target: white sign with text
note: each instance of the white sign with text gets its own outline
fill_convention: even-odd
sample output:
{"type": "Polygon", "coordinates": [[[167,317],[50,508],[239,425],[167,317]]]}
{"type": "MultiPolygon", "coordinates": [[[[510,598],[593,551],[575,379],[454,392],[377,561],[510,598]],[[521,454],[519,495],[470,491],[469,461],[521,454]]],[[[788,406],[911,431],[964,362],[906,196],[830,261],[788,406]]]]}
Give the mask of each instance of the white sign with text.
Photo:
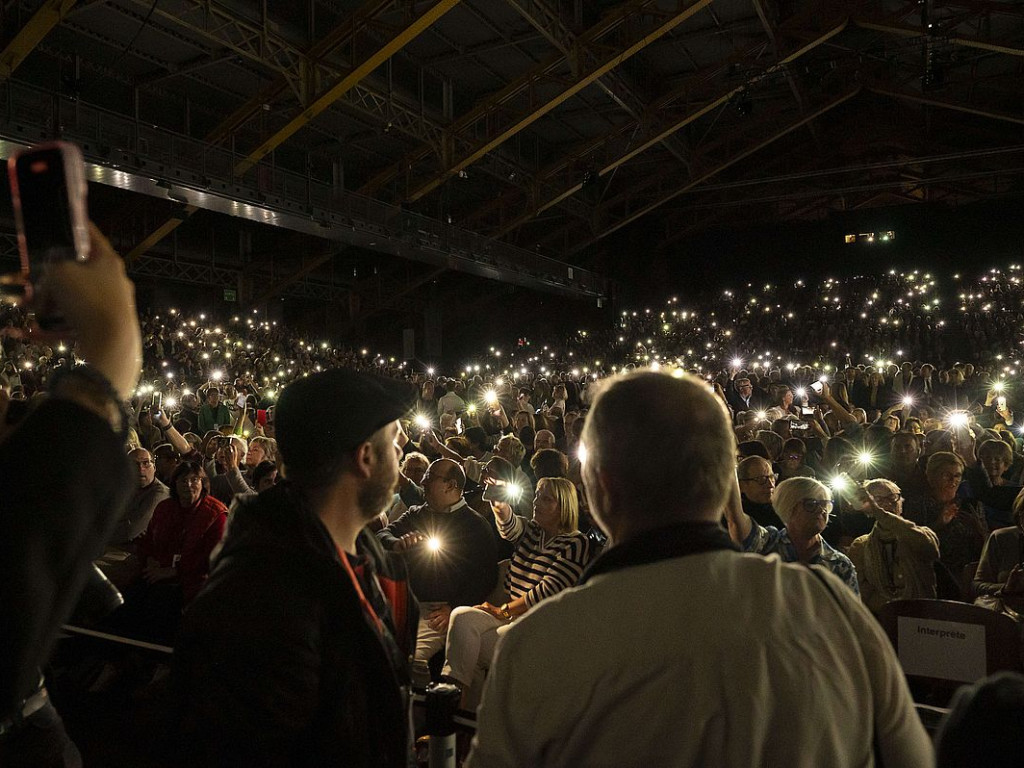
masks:
{"type": "Polygon", "coordinates": [[[924,676],[941,679],[973,682],[985,676],[987,668],[986,664],[985,627],[981,625],[899,616],[898,621],[898,657],[906,674],[924,676]]]}

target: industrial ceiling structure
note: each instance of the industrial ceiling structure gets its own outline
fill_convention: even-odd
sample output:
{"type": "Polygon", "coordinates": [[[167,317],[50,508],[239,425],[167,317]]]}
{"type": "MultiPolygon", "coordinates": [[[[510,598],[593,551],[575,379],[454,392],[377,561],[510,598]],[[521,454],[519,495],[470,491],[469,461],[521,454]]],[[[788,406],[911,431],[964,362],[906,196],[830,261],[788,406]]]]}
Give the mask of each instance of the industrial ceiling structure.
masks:
{"type": "Polygon", "coordinates": [[[686,258],[685,237],[711,225],[821,217],[834,210],[925,201],[965,202],[1016,193],[1024,167],[1024,2],[1012,0],[362,0],[7,0],[0,23],[0,156],[21,145],[60,136],[83,145],[93,182],[93,214],[113,237],[136,274],[191,282],[237,283],[247,307],[287,294],[349,304],[347,328],[383,311],[421,311],[422,287],[439,284],[462,296],[484,296],[491,281],[596,300],[609,297],[616,260],[632,258],[622,244],[636,228],[655,240],[661,258],[686,258]]]}

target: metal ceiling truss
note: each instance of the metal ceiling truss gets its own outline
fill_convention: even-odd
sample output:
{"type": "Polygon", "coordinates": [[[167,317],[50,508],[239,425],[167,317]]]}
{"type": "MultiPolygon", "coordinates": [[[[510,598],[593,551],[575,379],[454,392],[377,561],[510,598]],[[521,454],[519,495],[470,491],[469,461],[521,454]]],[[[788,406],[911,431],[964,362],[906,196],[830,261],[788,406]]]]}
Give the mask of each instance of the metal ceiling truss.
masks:
{"type": "Polygon", "coordinates": [[[692,79],[656,100],[652,113],[607,134],[572,155],[567,155],[540,174],[544,184],[536,187],[530,201],[511,201],[502,207],[482,208],[466,220],[496,237],[502,237],[581,191],[586,184],[596,182],[694,122],[727,104],[749,88],[788,71],[788,66],[807,53],[829,41],[844,30],[847,24],[845,15],[831,16],[822,8],[793,19],[778,29],[777,37],[787,43],[781,58],[745,74],[741,82],[730,81],[726,76],[731,64],[750,60],[765,49],[765,43],[758,41],[734,56],[694,75],[692,79]],[[486,213],[499,215],[499,221],[482,219],[486,213]]]}
{"type": "Polygon", "coordinates": [[[76,0],[45,0],[28,21],[0,53],[0,82],[9,78],[22,62],[68,13],[75,4],[76,0]]]}
{"type": "Polygon", "coordinates": [[[320,238],[495,279],[569,295],[605,296],[608,284],[601,276],[382,202],[339,191],[327,183],[279,169],[264,176],[253,175],[254,185],[240,184],[230,173],[236,159],[229,151],[24,84],[11,80],[0,87],[0,133],[14,140],[0,143],[7,154],[17,146],[61,135],[80,144],[87,159],[87,178],[96,182],[175,201],[185,206],[164,222],[171,229],[195,207],[305,233],[320,238]]]}
{"type": "MultiPolygon", "coordinates": [[[[561,52],[557,52],[455,120],[448,129],[443,144],[424,144],[401,160],[384,169],[368,182],[361,191],[374,195],[393,179],[400,178],[406,190],[413,191],[415,175],[431,171],[439,162],[446,178],[463,170],[471,163],[453,169],[459,152],[472,151],[478,136],[488,135],[493,126],[503,119],[507,121],[514,109],[512,102],[525,93],[528,105],[540,100],[534,94],[538,87],[544,85],[565,89],[566,77],[556,74],[569,66],[568,57],[561,52]]],[[[629,19],[637,19],[640,12],[654,4],[651,0],[634,0],[625,3],[577,38],[582,46],[594,45],[629,19]]],[[[483,157],[503,142],[498,142],[478,155],[483,157]]],[[[534,111],[530,123],[542,116],[534,111]]],[[[403,194],[407,199],[414,199],[408,194],[403,194]]]]}
{"type": "Polygon", "coordinates": [[[459,119],[456,129],[446,132],[441,159],[441,170],[423,178],[420,169],[410,166],[407,170],[408,193],[403,197],[410,202],[415,202],[495,149],[517,134],[557,108],[710,4],[712,0],[692,0],[669,14],[655,13],[652,0],[635,0],[622,6],[577,39],[568,76],[560,73],[558,66],[568,59],[559,53],[540,65],[473,111],[474,119],[459,119]],[[601,41],[611,30],[620,27],[629,31],[642,29],[629,36],[628,42],[614,46],[609,54],[609,46],[601,41]],[[652,15],[658,19],[653,27],[644,27],[639,20],[652,15]],[[516,102],[510,97],[524,93],[528,99],[516,102]]]}
{"type": "MultiPolygon", "coordinates": [[[[366,281],[352,289],[350,297],[350,317],[342,327],[342,333],[348,333],[370,318],[384,312],[410,303],[415,292],[423,286],[435,280],[448,270],[444,268],[435,268],[413,274],[407,272],[399,277],[401,269],[388,273],[382,272],[371,281],[366,281]]],[[[420,311],[425,301],[418,302],[415,311],[420,311]]]]}
{"type": "Polygon", "coordinates": [[[861,91],[860,85],[836,95],[819,97],[807,105],[807,111],[802,112],[792,104],[780,105],[773,110],[766,110],[739,123],[708,146],[694,160],[694,174],[682,180],[676,172],[653,173],[645,182],[634,186],[614,197],[601,206],[591,232],[585,234],[570,226],[558,233],[566,245],[567,256],[577,253],[706,181],[730,167],[851,99],[861,91]]]}
{"type": "MultiPolygon", "coordinates": [[[[274,80],[233,112],[208,138],[215,143],[222,141],[270,104],[290,91],[304,106],[327,83],[339,83],[350,73],[326,60],[340,48],[351,47],[354,33],[367,28],[375,17],[394,5],[395,1],[370,0],[356,16],[360,23],[348,19],[305,52],[289,41],[248,21],[231,17],[230,11],[209,0],[174,0],[170,6],[163,0],[156,13],[164,20],[178,26],[217,49],[224,48],[273,72],[274,80]],[[210,24],[205,23],[205,10],[212,7],[210,24]],[[260,45],[261,36],[268,39],[265,48],[260,45]],[[273,53],[270,58],[264,56],[265,50],[273,53]]],[[[388,132],[395,131],[438,150],[446,127],[444,119],[434,117],[422,104],[411,104],[393,90],[384,91],[363,78],[336,99],[336,103],[368,118],[388,132]]],[[[528,172],[522,164],[498,153],[492,153],[478,165],[481,171],[506,184],[523,184],[528,172]]],[[[579,204],[570,203],[565,206],[566,212],[578,218],[590,217],[589,209],[579,204]]],[[[136,4],[148,6],[148,0],[125,0],[136,4]]]]}
{"type": "MultiPolygon", "coordinates": [[[[595,62],[580,60],[589,51],[563,22],[557,7],[553,7],[547,0],[504,0],[510,5],[564,55],[569,57],[574,72],[579,72],[588,66],[594,66],[595,62]]],[[[627,81],[626,77],[618,70],[612,70],[595,83],[624,111],[634,120],[638,120],[651,109],[627,81]]],[[[670,137],[661,143],[665,149],[684,165],[687,161],[685,147],[674,137],[670,137]]]]}
{"type": "MultiPolygon", "coordinates": [[[[158,279],[203,286],[220,286],[238,289],[245,281],[246,275],[243,269],[234,269],[214,266],[208,263],[192,263],[149,255],[145,255],[138,258],[128,271],[130,276],[158,279]]],[[[349,288],[314,280],[307,275],[301,279],[283,287],[274,295],[333,303],[343,300],[349,294],[349,288]]]]}

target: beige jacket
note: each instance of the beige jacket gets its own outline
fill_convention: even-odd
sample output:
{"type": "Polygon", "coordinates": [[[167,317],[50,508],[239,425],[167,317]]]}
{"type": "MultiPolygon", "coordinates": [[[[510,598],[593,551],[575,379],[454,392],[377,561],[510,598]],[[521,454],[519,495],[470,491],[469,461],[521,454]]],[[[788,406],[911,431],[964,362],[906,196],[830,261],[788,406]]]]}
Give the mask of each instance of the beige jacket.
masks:
{"type": "Polygon", "coordinates": [[[874,614],[886,603],[895,599],[936,598],[935,562],[939,557],[939,544],[937,534],[928,527],[919,526],[900,516],[882,510],[871,533],[857,538],[851,545],[848,555],[856,568],[863,602],[874,614]],[[885,540],[896,542],[895,557],[890,568],[885,556],[885,540]]]}

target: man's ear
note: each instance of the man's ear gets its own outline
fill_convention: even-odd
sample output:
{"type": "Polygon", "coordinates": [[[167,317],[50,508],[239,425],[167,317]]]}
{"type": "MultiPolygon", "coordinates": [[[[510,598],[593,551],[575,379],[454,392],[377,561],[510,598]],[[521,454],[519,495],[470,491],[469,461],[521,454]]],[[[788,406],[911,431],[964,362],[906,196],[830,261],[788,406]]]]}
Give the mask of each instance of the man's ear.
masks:
{"type": "Polygon", "coordinates": [[[364,442],[356,448],[354,453],[353,470],[358,477],[365,479],[369,478],[372,474],[374,466],[376,462],[376,456],[371,442],[364,442]]]}

